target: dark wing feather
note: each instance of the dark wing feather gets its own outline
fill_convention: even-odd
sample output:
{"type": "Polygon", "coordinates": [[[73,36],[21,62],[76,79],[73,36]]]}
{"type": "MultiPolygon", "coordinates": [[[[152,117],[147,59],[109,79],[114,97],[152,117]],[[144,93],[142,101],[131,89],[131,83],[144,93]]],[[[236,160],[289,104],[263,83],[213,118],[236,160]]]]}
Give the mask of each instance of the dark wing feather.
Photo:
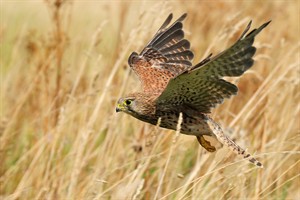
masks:
{"type": "Polygon", "coordinates": [[[194,56],[190,49],[190,44],[188,40],[184,39],[184,35],[182,21],[186,18],[186,14],[183,15],[172,24],[168,28],[168,26],[172,19],[172,14],[170,14],[153,38],[142,51],[140,54],[133,52],[128,60],[130,66],[135,72],[139,78],[141,80],[144,92],[153,93],[161,93],[165,88],[171,78],[173,78],[187,69],[192,66],[191,61],[194,56]]]}
{"type": "Polygon", "coordinates": [[[252,58],[255,53],[256,49],[253,45],[254,39],[256,35],[271,22],[267,22],[257,29],[255,29],[246,35],[246,34],[250,27],[251,22],[250,22],[240,38],[233,46],[213,58],[208,57],[203,61],[193,67],[189,68],[185,72],[170,80],[166,88],[158,98],[156,102],[158,107],[161,109],[165,109],[177,107],[183,109],[192,109],[200,112],[207,113],[218,104],[222,103],[224,99],[236,94],[238,89],[235,85],[222,79],[225,76],[239,76],[252,66],[254,62],[252,58]]]}
{"type": "Polygon", "coordinates": [[[257,29],[252,30],[249,34],[245,35],[249,29],[251,25],[251,20],[250,22],[241,36],[237,42],[229,48],[223,52],[216,56],[210,59],[210,61],[206,62],[204,66],[201,62],[190,69],[190,71],[197,70],[197,74],[202,74],[206,76],[215,77],[219,78],[226,76],[240,76],[253,65],[254,62],[252,58],[256,51],[256,49],[253,45],[254,40],[255,36],[263,30],[270,22],[270,21],[264,24],[257,29]]]}

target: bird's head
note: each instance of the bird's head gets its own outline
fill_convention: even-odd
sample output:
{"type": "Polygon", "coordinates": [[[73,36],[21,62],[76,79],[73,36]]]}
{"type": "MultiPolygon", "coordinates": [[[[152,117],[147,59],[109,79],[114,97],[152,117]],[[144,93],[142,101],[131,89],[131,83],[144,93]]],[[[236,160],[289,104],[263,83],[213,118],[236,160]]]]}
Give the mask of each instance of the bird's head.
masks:
{"type": "Polygon", "coordinates": [[[150,102],[149,99],[142,95],[128,95],[130,96],[120,98],[117,103],[116,110],[116,112],[124,112],[137,118],[139,118],[142,116],[151,114],[154,110],[153,105],[154,104],[150,102]]]}
{"type": "Polygon", "coordinates": [[[124,112],[130,114],[132,112],[136,112],[135,109],[136,111],[137,102],[135,97],[123,97],[118,100],[116,108],[116,112],[124,112]]]}

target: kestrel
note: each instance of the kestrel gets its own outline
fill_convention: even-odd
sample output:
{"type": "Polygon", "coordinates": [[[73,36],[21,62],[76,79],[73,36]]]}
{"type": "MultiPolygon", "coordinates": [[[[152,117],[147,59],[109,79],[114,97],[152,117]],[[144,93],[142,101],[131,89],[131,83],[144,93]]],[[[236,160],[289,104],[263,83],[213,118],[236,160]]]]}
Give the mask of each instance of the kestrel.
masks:
{"type": "Polygon", "coordinates": [[[116,112],[122,111],[138,119],[151,124],[156,125],[160,117],[160,127],[176,130],[179,116],[182,112],[182,122],[180,132],[189,135],[195,135],[198,141],[208,152],[213,152],[217,149],[209,143],[202,135],[210,136],[216,138],[219,142],[228,147],[237,154],[242,156],[258,167],[264,166],[251,155],[225,135],[220,126],[209,115],[212,108],[223,102],[223,100],[237,94],[238,90],[237,86],[229,82],[225,81],[222,77],[235,77],[240,76],[253,65],[254,61],[252,58],[257,49],[253,46],[255,36],[261,32],[270,22],[266,22],[257,29],[252,30],[248,35],[247,33],[251,25],[251,20],[241,36],[231,47],[215,56],[210,55],[199,63],[193,66],[191,62],[194,56],[193,52],[190,49],[190,44],[188,40],[184,39],[184,34],[182,21],[186,18],[187,14],[184,14],[171,25],[169,25],[174,15],[170,14],[154,36],[140,54],[133,52],[129,57],[128,62],[131,69],[135,72],[142,84],[142,91],[130,94],[125,97],[120,98],[117,103],[116,112]]]}

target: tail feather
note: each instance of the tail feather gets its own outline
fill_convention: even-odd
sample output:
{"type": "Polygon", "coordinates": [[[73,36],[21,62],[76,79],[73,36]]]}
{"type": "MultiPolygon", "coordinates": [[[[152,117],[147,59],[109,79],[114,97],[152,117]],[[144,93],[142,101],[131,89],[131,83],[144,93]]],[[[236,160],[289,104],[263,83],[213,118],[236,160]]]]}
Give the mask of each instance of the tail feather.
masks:
{"type": "Polygon", "coordinates": [[[209,126],[219,141],[220,142],[228,147],[235,153],[238,155],[240,155],[245,159],[246,159],[253,164],[260,168],[264,168],[263,167],[262,163],[257,160],[250,154],[245,151],[247,150],[245,150],[234,142],[226,135],[224,133],[219,125],[210,118],[208,118],[207,122],[209,126]]]}

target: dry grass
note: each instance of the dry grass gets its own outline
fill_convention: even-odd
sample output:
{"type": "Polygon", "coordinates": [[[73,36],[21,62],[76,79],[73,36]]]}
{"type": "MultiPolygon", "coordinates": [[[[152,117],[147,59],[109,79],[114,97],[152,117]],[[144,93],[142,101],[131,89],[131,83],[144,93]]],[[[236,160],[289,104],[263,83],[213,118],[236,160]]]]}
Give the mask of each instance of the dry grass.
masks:
{"type": "Polygon", "coordinates": [[[1,1],[1,24],[0,28],[1,102],[0,152],[1,158],[0,199],[253,199],[300,199],[300,169],[299,68],[299,23],[299,1],[176,1],[161,3],[144,1],[140,2],[68,1],[1,1]],[[171,11],[177,18],[184,12],[189,13],[184,28],[196,54],[195,63],[211,52],[215,54],[227,47],[237,39],[251,18],[255,28],[271,18],[272,22],[257,38],[255,44],[258,48],[255,66],[239,80],[240,93],[213,111],[213,117],[226,128],[233,130],[232,136],[240,144],[256,155],[266,168],[258,169],[223,148],[212,154],[200,147],[195,138],[183,135],[177,138],[175,131],[165,130],[145,124],[125,114],[115,114],[115,103],[119,97],[128,92],[138,89],[137,79],[127,67],[127,58],[131,51],[140,51],[171,11]]]}

